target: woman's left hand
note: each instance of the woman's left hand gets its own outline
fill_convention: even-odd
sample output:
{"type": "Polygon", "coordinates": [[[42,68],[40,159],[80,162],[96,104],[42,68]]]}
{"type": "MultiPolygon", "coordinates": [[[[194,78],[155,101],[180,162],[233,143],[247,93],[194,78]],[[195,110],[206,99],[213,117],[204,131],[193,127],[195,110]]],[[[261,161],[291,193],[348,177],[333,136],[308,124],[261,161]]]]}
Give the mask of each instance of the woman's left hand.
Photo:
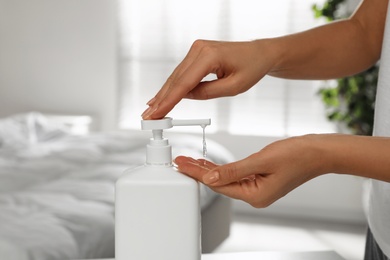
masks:
{"type": "Polygon", "coordinates": [[[224,165],[217,165],[209,161],[202,159],[196,160],[189,157],[179,156],[175,160],[179,171],[203,183],[208,186],[213,190],[229,197],[242,200],[258,208],[266,207],[307,181],[326,172],[324,158],[321,153],[321,149],[316,149],[312,142],[316,139],[315,135],[296,137],[290,138],[272,143],[260,151],[242,160],[232,163],[224,165]]]}

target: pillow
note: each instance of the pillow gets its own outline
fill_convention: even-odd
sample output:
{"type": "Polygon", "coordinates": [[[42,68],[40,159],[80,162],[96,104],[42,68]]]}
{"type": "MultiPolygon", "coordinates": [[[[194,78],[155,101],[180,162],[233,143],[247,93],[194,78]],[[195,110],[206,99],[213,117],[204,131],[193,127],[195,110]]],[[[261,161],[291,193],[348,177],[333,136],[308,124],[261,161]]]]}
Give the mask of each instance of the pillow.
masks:
{"type": "Polygon", "coordinates": [[[45,116],[39,113],[35,112],[29,112],[31,113],[20,114],[0,119],[0,148],[20,148],[28,146],[35,143],[42,142],[62,137],[69,134],[67,130],[63,126],[56,124],[51,123],[45,116]]]}

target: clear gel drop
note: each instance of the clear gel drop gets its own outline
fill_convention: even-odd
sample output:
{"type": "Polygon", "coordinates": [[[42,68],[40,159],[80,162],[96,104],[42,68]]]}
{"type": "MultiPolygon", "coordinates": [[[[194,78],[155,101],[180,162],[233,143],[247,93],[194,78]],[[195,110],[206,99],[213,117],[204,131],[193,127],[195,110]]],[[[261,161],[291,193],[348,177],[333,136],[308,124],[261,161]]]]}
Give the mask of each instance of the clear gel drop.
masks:
{"type": "Polygon", "coordinates": [[[203,157],[206,158],[207,156],[207,146],[205,132],[206,125],[203,125],[201,126],[203,130],[203,157]]]}

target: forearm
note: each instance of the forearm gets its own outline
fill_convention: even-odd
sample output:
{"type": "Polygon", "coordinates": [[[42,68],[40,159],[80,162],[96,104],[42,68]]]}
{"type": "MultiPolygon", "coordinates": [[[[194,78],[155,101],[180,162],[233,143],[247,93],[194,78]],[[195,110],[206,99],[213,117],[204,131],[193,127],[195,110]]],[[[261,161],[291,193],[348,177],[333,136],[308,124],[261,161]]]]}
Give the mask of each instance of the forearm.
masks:
{"type": "Polygon", "coordinates": [[[347,174],[371,178],[380,180],[390,182],[390,138],[383,137],[360,136],[336,134],[326,134],[324,135],[311,135],[307,136],[310,147],[316,151],[319,151],[319,164],[322,169],[320,172],[327,173],[334,173],[347,174]]]}
{"type": "Polygon", "coordinates": [[[324,79],[337,78],[350,75],[355,74],[364,70],[376,63],[380,56],[384,29],[384,24],[387,7],[387,0],[365,0],[360,7],[352,17],[348,19],[335,22],[303,32],[282,37],[264,40],[261,44],[265,44],[270,51],[269,52],[275,62],[268,74],[275,77],[299,79],[324,79]]]}

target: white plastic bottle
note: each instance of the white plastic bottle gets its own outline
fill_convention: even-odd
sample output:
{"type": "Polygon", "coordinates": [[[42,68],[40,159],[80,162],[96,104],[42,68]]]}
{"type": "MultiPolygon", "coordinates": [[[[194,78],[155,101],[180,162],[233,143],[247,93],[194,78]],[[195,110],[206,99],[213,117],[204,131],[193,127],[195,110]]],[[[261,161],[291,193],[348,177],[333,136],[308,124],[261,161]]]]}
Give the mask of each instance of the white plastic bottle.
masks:
{"type": "Polygon", "coordinates": [[[163,129],[167,129],[177,125],[200,125],[204,127],[210,124],[210,120],[174,120],[170,118],[166,118],[159,120],[145,120],[141,121],[143,130],[152,130],[153,136],[147,146],[146,164],[142,166],[125,172],[123,176],[119,178],[116,184],[115,211],[115,260],[201,260],[200,206],[199,195],[199,184],[194,180],[176,171],[172,164],[171,147],[167,139],[163,138],[163,129]]]}

